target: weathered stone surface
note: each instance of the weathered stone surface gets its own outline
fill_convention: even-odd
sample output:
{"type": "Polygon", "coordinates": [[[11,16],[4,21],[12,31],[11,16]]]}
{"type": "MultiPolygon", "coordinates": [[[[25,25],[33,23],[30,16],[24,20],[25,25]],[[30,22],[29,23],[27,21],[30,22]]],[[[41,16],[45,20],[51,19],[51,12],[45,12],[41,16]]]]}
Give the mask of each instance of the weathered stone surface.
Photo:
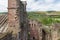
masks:
{"type": "Polygon", "coordinates": [[[52,28],[51,29],[50,28],[48,29],[49,30],[49,32],[46,31],[42,25],[43,24],[35,20],[29,20],[29,23],[27,19],[27,13],[26,13],[26,1],[21,2],[20,0],[8,0],[8,31],[13,33],[12,34],[8,34],[7,36],[6,35],[2,38],[2,40],[28,40],[29,39],[29,40],[58,40],[60,38],[60,36],[58,37],[58,29],[60,29],[60,26],[59,25],[60,25],[60,24],[58,25],[56,24],[55,25],[52,25],[52,28]],[[28,25],[29,24],[29,25],[28,25]],[[59,27],[58,26],[59,26],[59,27]],[[57,27],[58,27],[58,28],[57,27]],[[29,36],[28,36],[29,35],[29,36]]]}
{"type": "Polygon", "coordinates": [[[26,5],[24,4],[19,0],[8,0],[8,23],[9,27],[8,30],[11,31],[12,31],[13,37],[18,38],[16,40],[18,40],[19,37],[20,40],[27,40],[27,21],[26,16],[27,18],[26,14],[27,16],[26,11],[26,5]]]}
{"type": "Polygon", "coordinates": [[[30,36],[30,40],[42,40],[42,24],[40,23],[35,20],[29,20],[29,28],[30,36]]]}
{"type": "Polygon", "coordinates": [[[29,20],[29,31],[30,33],[29,34],[30,35],[30,38],[29,38],[30,40],[58,40],[60,38],[58,36],[59,25],[57,24],[51,25],[50,27],[48,26],[49,28],[48,29],[46,28],[44,29],[44,27],[42,26],[42,23],[39,23],[38,21],[35,20],[29,20]],[[46,30],[49,30],[49,32],[46,31],[46,30]],[[52,27],[50,28],[50,27],[52,27]],[[58,27],[58,28],[57,28],[58,27]]]}

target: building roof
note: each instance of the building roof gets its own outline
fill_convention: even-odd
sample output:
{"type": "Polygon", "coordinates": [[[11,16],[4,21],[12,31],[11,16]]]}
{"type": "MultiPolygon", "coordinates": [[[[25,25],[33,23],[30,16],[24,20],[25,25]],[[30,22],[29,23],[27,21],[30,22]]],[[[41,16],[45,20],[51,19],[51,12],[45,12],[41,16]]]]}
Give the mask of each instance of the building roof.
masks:
{"type": "Polygon", "coordinates": [[[0,14],[0,33],[2,33],[6,32],[8,27],[7,22],[7,14],[0,14]]]}

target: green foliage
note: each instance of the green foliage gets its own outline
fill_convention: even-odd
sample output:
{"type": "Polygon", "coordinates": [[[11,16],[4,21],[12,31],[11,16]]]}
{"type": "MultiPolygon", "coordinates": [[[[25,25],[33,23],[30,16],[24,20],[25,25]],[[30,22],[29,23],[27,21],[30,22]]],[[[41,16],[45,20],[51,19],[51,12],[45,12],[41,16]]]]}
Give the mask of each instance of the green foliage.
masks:
{"type": "Polygon", "coordinates": [[[43,24],[47,25],[51,24],[53,20],[50,18],[42,18],[41,21],[43,24]]]}
{"type": "MultiPolygon", "coordinates": [[[[55,17],[45,16],[45,14],[41,14],[36,12],[28,12],[27,15],[28,13],[28,18],[31,19],[36,20],[43,23],[45,25],[49,25],[53,23],[60,23],[60,20],[55,20],[56,18],[55,17]]],[[[60,19],[60,18],[59,17],[59,19],[60,19]]]]}

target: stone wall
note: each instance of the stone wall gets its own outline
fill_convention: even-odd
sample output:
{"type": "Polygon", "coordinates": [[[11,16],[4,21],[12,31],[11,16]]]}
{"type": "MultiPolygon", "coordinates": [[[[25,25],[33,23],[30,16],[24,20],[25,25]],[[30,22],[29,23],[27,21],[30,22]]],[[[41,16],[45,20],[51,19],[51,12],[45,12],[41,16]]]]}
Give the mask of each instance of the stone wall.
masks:
{"type": "Polygon", "coordinates": [[[42,23],[35,20],[29,20],[29,39],[32,40],[58,40],[59,39],[58,34],[58,29],[60,28],[55,28],[60,26],[56,24],[50,26],[49,28],[49,25],[47,29],[45,26],[42,26],[42,23]],[[52,27],[52,28],[51,29],[51,27],[52,27]]]}
{"type": "Polygon", "coordinates": [[[12,40],[12,34],[10,33],[4,33],[0,34],[0,40],[12,40]]]}
{"type": "Polygon", "coordinates": [[[42,40],[42,24],[40,23],[35,20],[29,20],[29,28],[30,36],[30,40],[42,40]]]}
{"type": "Polygon", "coordinates": [[[8,30],[11,32],[12,30],[12,36],[18,39],[16,39],[16,40],[20,39],[18,40],[27,40],[27,30],[28,26],[27,19],[26,6],[26,1],[23,2],[19,0],[8,0],[8,26],[9,26],[8,30]]]}

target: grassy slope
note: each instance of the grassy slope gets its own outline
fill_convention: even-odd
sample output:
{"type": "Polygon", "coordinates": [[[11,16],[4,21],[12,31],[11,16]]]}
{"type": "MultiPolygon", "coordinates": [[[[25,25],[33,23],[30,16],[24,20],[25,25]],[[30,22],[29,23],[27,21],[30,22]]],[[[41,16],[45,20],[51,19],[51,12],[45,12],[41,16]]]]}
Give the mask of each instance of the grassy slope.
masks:
{"type": "MultiPolygon", "coordinates": [[[[27,14],[28,14],[28,17],[30,19],[36,20],[43,23],[43,24],[48,25],[48,24],[52,24],[52,23],[60,23],[60,20],[57,20],[57,18],[60,19],[60,16],[55,17],[53,16],[52,18],[51,16],[45,16],[47,12],[28,12],[27,14]]],[[[48,12],[49,14],[52,13],[52,12],[48,12]]],[[[56,13],[56,12],[53,12],[53,14],[56,13]]],[[[57,12],[58,13],[58,12],[57,12]]]]}

